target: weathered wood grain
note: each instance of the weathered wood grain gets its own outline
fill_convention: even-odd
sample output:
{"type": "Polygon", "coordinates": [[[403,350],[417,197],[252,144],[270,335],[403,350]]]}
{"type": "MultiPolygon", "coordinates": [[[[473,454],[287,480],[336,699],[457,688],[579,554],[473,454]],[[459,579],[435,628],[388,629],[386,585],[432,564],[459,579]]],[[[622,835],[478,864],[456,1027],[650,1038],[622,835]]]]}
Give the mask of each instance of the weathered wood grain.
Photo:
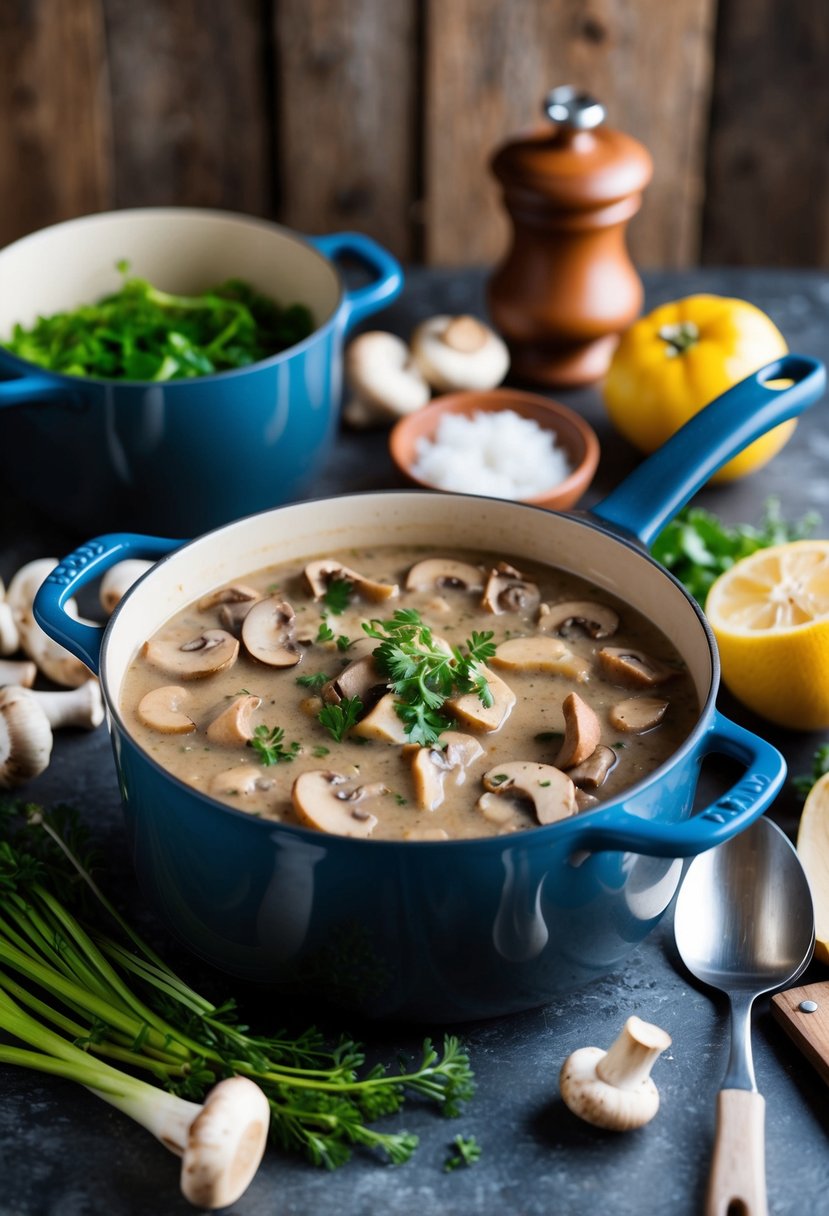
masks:
{"type": "Polygon", "coordinates": [[[266,56],[267,32],[261,0],[140,0],[105,0],[108,30],[114,142],[114,193],[117,206],[180,204],[221,207],[256,214],[267,214],[272,208],[272,167],[271,124],[267,100],[266,56]]]}
{"type": "Polygon", "coordinates": [[[829,266],[829,211],[826,206],[829,172],[826,151],[829,128],[829,8],[824,0],[799,0],[795,5],[782,0],[720,0],[718,27],[718,58],[713,97],[703,249],[705,263],[829,266]]]}
{"type": "Polygon", "coordinates": [[[640,139],[653,154],[656,170],[641,213],[630,227],[630,249],[640,265],[682,266],[697,259],[701,219],[703,157],[711,74],[714,0],[638,0],[634,5],[616,0],[523,0],[509,5],[496,0],[426,0],[425,183],[426,249],[429,260],[444,263],[494,260],[504,249],[508,228],[486,165],[495,145],[540,121],[540,104],[549,87],[570,82],[595,93],[607,105],[608,121],[640,139]]]}
{"type": "Polygon", "coordinates": [[[412,255],[412,213],[416,175],[415,89],[417,73],[416,7],[414,0],[280,0],[276,10],[278,148],[280,153],[280,216],[288,225],[311,232],[351,229],[367,232],[405,259],[412,255]]]}
{"type": "Polygon", "coordinates": [[[0,246],[48,224],[107,207],[111,191],[110,128],[104,24],[100,0],[73,0],[72,4],[51,0],[0,0],[0,246]]]}

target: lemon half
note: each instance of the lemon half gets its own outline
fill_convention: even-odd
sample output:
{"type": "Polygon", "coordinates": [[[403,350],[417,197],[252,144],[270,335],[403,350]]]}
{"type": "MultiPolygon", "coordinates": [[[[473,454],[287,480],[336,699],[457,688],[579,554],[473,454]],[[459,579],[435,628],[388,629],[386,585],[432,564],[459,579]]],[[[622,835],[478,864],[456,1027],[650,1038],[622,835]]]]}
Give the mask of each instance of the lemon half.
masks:
{"type": "Polygon", "coordinates": [[[829,727],[829,540],[806,539],[760,550],[736,563],[713,584],[704,607],[718,644],[724,683],[737,698],[756,713],[781,726],[799,730],[819,730],[829,727]]]}

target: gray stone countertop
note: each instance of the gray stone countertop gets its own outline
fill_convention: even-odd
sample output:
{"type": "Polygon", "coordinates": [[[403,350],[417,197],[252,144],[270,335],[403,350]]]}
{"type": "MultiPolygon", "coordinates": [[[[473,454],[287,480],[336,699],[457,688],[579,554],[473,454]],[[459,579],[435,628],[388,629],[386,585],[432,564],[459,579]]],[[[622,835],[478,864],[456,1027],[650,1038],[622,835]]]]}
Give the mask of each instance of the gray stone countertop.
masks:
{"type": "MultiPolygon", "coordinates": [[[[394,1169],[359,1151],[346,1166],[331,1174],[271,1149],[249,1191],[231,1210],[238,1216],[310,1216],[333,1210],[345,1216],[496,1216],[595,1216],[692,1216],[701,1210],[712,1144],[716,1095],[724,1072],[729,1042],[726,1001],[691,981],[676,962],[670,913],[617,973],[538,1010],[459,1028],[475,1070],[479,1089],[460,1119],[450,1122],[415,1102],[389,1125],[404,1125],[421,1139],[412,1161],[394,1169]],[[653,1070],[663,1104],[653,1124],[626,1136],[600,1132],[575,1120],[559,1100],[557,1077],[562,1060],[579,1045],[607,1046],[633,1012],[668,1029],[674,1044],[653,1070]],[[454,1134],[475,1135],[484,1154],[474,1167],[446,1174],[442,1167],[454,1134]]],[[[178,1194],[178,1164],[149,1135],[79,1086],[4,1066],[0,1070],[0,1216],[176,1216],[192,1210],[178,1194]]],[[[753,1036],[758,1084],[767,1101],[766,1128],[769,1207],[778,1216],[828,1210],[827,1089],[769,1016],[767,1001],[757,1006],[753,1036]]],[[[210,993],[225,994],[237,986],[195,963],[171,943],[141,903],[124,853],[117,781],[104,728],[91,735],[59,737],[50,769],[23,792],[43,804],[66,801],[80,807],[104,855],[109,887],[176,967],[210,993]]],[[[804,271],[712,270],[646,275],[647,307],[700,290],[750,299],[770,314],[795,350],[829,360],[829,276],[804,271]]],[[[815,508],[829,527],[829,408],[825,400],[803,417],[792,440],[761,474],[727,486],[706,488],[694,500],[730,522],[758,522],[768,496],[777,495],[789,520],[815,508]]],[[[483,312],[483,271],[412,270],[403,295],[377,322],[406,336],[415,322],[435,312],[483,312]]],[[[0,576],[7,577],[25,560],[48,553],[60,556],[78,542],[29,507],[4,497],[0,487],[0,576]]],[[[399,486],[381,434],[344,435],[323,477],[309,494],[399,486]]],[[[598,477],[582,505],[594,503],[636,466],[640,457],[609,428],[596,388],[557,394],[591,421],[603,446],[598,477]]],[[[723,692],[718,703],[725,713],[780,746],[793,773],[807,770],[813,750],[827,735],[787,733],[755,718],[723,692]]],[[[415,1051],[429,1027],[334,1024],[328,1030],[347,1030],[367,1044],[370,1056],[394,1062],[399,1050],[415,1051]]],[[[273,1006],[258,992],[237,992],[252,1024],[301,1028],[314,1012],[273,1006]]],[[[788,785],[769,814],[792,836],[796,830],[799,803],[788,785]]],[[[826,970],[813,964],[802,982],[827,978],[826,970]]]]}

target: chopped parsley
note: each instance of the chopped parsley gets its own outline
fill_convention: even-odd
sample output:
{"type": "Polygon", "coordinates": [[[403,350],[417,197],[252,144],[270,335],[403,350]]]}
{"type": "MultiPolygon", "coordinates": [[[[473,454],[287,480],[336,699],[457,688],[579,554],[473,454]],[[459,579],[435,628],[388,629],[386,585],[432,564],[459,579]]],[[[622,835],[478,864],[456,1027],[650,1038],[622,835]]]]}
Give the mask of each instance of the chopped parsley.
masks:
{"type": "Polygon", "coordinates": [[[286,749],[283,745],[284,737],[284,730],[279,727],[268,728],[266,724],[261,724],[255,728],[253,736],[248,742],[247,746],[252,748],[257,753],[260,763],[266,766],[270,766],[283,762],[292,762],[300,750],[299,742],[294,741],[286,749]]]}
{"type": "Polygon", "coordinates": [[[352,585],[348,580],[333,578],[328,584],[323,600],[326,607],[333,615],[340,615],[348,607],[353,591],[352,585]]]}
{"type": "Polygon", "coordinates": [[[320,689],[332,678],[325,673],[321,672],[313,675],[304,675],[296,677],[296,683],[300,686],[316,690],[320,689]]]}
{"type": "Polygon", "coordinates": [[[480,1159],[482,1152],[481,1146],[477,1142],[475,1136],[465,1137],[459,1134],[453,1138],[451,1153],[444,1163],[444,1172],[451,1172],[460,1167],[469,1167],[480,1159]]]}
{"type": "Polygon", "coordinates": [[[322,708],[318,716],[318,720],[336,742],[342,742],[345,735],[356,723],[363,708],[363,704],[359,697],[343,698],[338,705],[327,705],[322,708]]]}

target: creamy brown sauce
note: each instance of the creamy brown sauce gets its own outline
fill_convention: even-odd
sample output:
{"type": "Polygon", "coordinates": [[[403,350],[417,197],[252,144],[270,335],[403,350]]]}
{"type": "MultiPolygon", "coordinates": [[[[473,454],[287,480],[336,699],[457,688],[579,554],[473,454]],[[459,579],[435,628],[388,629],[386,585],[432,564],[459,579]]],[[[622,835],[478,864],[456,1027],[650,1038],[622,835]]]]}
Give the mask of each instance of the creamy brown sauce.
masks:
{"type": "MultiPolygon", "coordinates": [[[[297,677],[337,676],[356,654],[353,646],[343,651],[335,641],[315,641],[323,617],[335,635],[357,644],[356,655],[369,653],[378,643],[367,640],[361,624],[372,618],[390,618],[396,609],[415,608],[435,635],[453,645],[463,645],[474,631],[494,631],[493,643],[541,636],[537,605],[495,613],[482,607],[482,592],[449,586],[406,591],[407,570],[425,558],[439,556],[473,564],[486,574],[510,555],[390,548],[323,554],[373,580],[398,585],[399,595],[378,603],[354,593],[344,611],[335,615],[311,594],[299,562],[262,569],[239,581],[263,596],[289,602],[295,613],[294,644],[302,657],[295,666],[271,667],[249,656],[243,643],[232,666],[202,678],[187,678],[140,655],[132,663],[122,686],[121,710],[129,731],[157,762],[186,783],[244,812],[293,824],[303,819],[292,802],[292,789],[300,774],[313,771],[334,772],[348,779],[329,788],[333,799],[369,785],[368,795],[339,799],[346,831],[364,835],[372,818],[371,836],[386,839],[452,838],[490,836],[539,826],[534,803],[496,789],[484,797],[483,775],[508,762],[554,765],[563,741],[563,699],[573,691],[595,712],[601,728],[601,745],[613,750],[616,762],[601,787],[585,791],[601,802],[611,799],[666,761],[690,733],[700,712],[692,682],[679,656],[661,632],[630,607],[578,577],[539,564],[519,563],[523,579],[537,585],[542,603],[591,602],[614,609],[620,621],[612,636],[594,638],[577,623],[564,627],[564,633],[550,633],[572,657],[569,668],[583,671],[581,680],[556,672],[506,669],[490,659],[489,667],[516,696],[511,711],[497,730],[487,731],[458,720],[451,729],[477,740],[482,752],[463,769],[453,768],[443,774],[444,800],[431,811],[420,806],[413,768],[415,749],[397,743],[348,735],[337,743],[316,718],[322,705],[318,690],[297,684],[297,677]],[[207,727],[239,697],[260,698],[250,717],[250,727],[282,728],[281,749],[293,758],[266,766],[258,749],[244,743],[220,744],[208,738],[207,727]],[[172,734],[149,726],[139,718],[138,705],[151,690],[174,685],[186,692],[175,707],[194,723],[188,733],[172,734]],[[616,672],[609,676],[597,654],[605,647],[639,652],[667,667],[669,676],[653,687],[638,685],[616,672]],[[614,707],[631,698],[655,698],[668,704],[660,724],[641,733],[626,732],[611,724],[614,707]]],[[[204,610],[193,604],[166,623],[154,638],[173,654],[206,631],[222,628],[218,605],[204,610]]]]}

